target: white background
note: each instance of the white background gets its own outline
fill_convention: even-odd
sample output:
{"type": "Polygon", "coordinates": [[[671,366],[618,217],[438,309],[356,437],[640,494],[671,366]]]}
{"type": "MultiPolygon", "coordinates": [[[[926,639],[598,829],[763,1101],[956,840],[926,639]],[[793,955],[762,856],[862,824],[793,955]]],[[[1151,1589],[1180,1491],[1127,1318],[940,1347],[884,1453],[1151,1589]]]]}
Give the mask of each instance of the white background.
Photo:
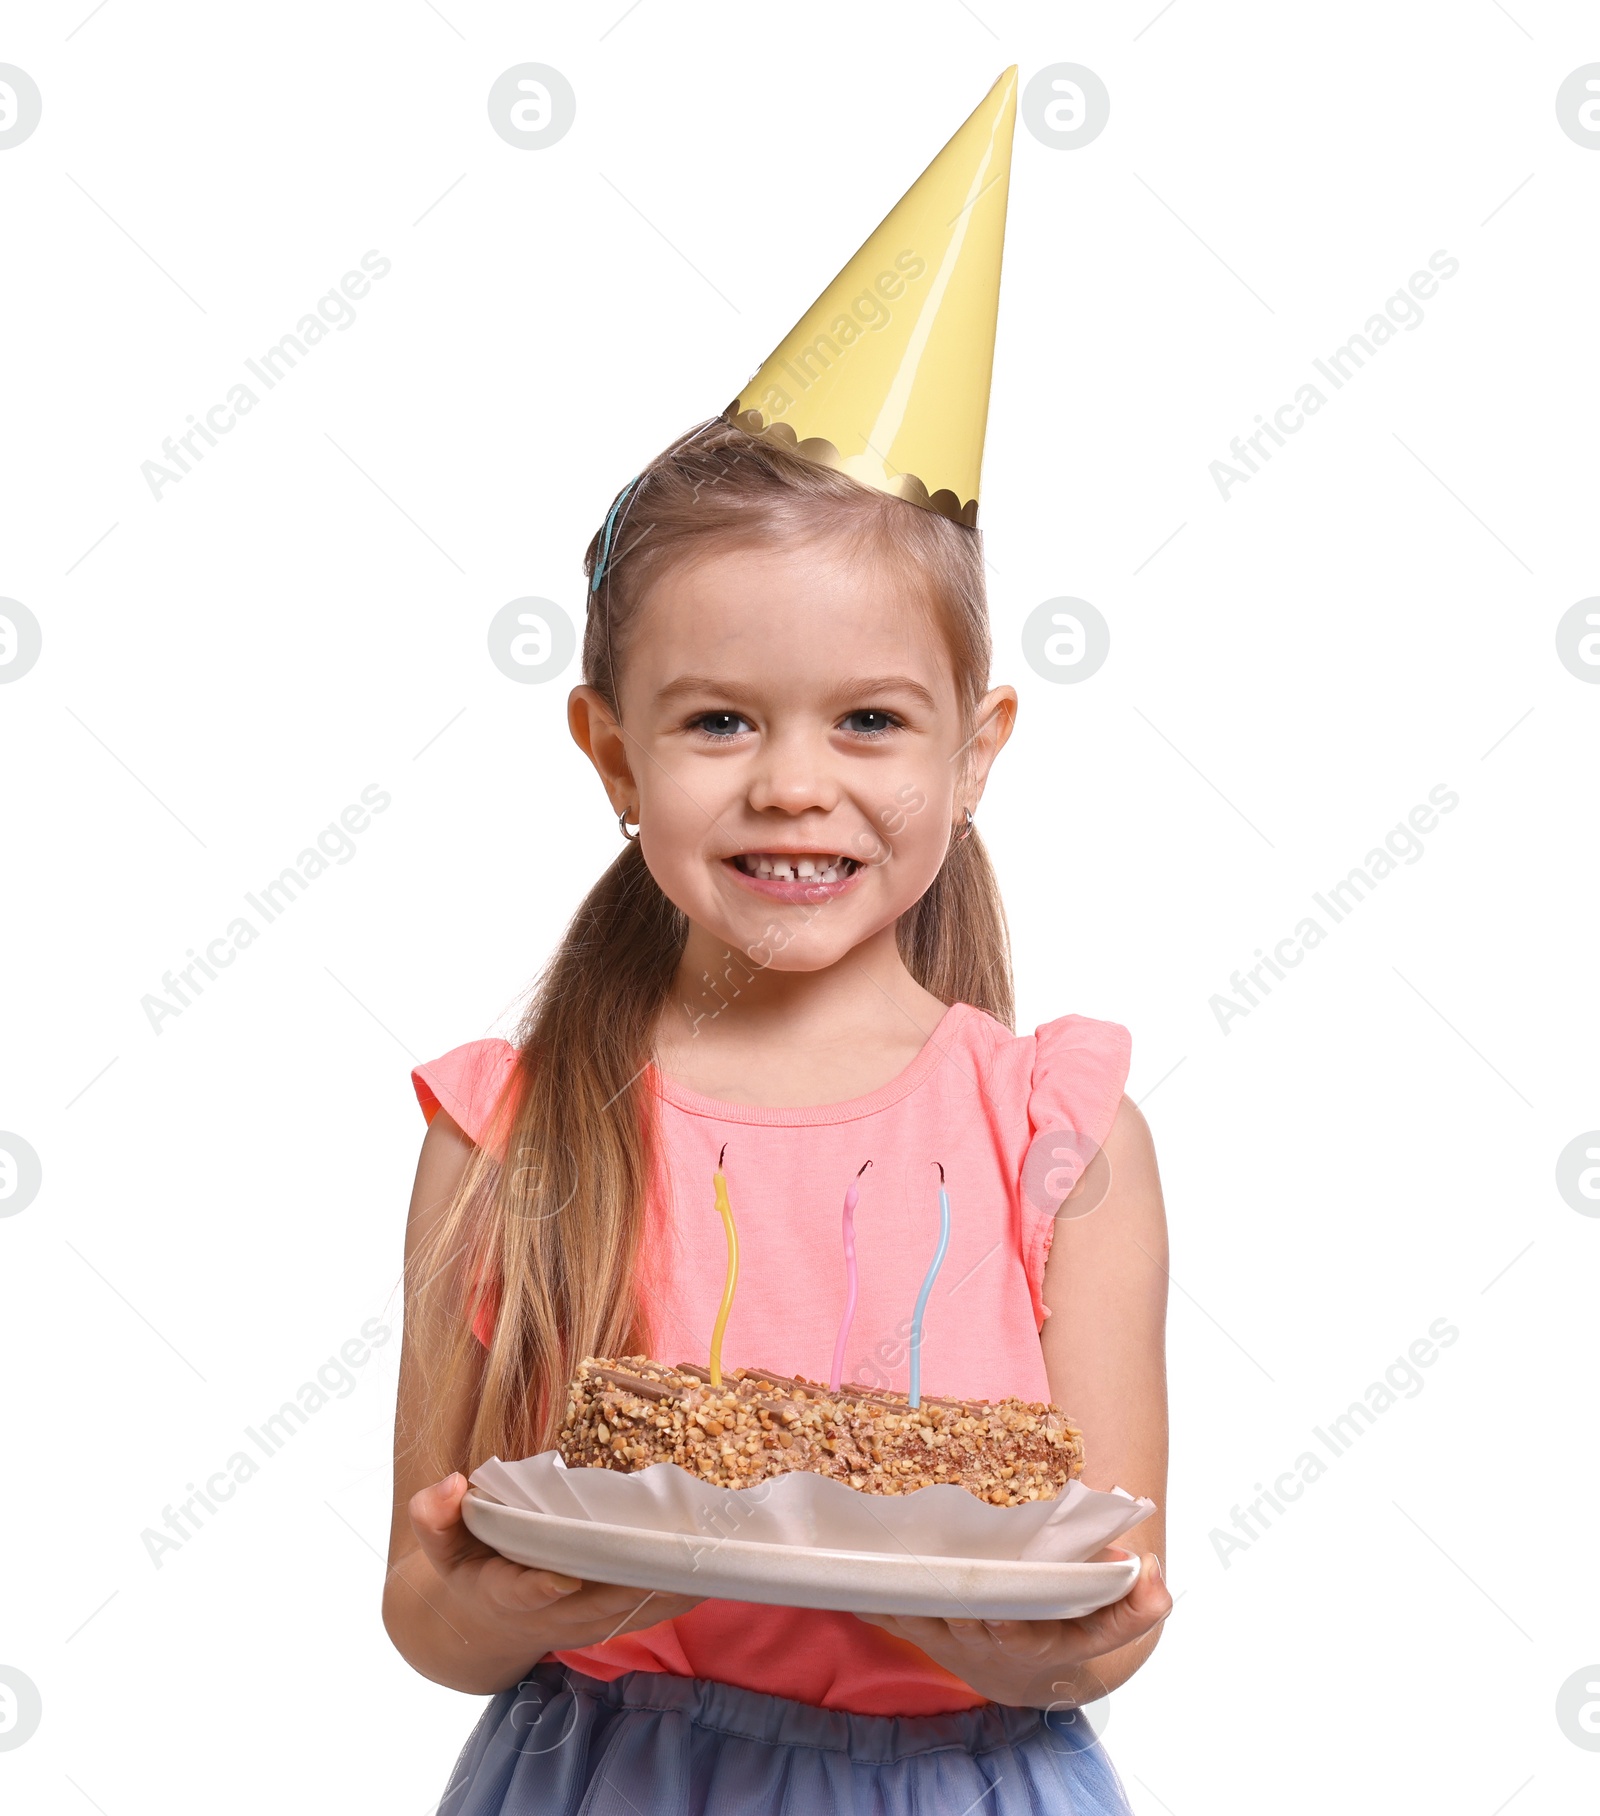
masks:
{"type": "Polygon", "coordinates": [[[618,838],[602,792],[564,732],[566,674],[518,686],[487,659],[487,621],[512,597],[541,594],[582,616],[581,550],[616,488],[672,436],[721,408],[1007,65],[1087,64],[1111,91],[1110,125],[1078,151],[1018,131],[984,492],[997,664],[1024,707],[980,813],[1013,917],[1023,1029],[1072,1011],[1126,1023],[1172,1222],[1170,1582],[1179,1600],[1152,1661],[1112,1698],[1105,1740],[1141,1816],[1264,1809],[1566,1812],[1593,1805],[1600,1758],[1562,1735],[1557,1690],[1600,1656],[1592,1551],[1595,1220],[1562,1201],[1556,1156],[1600,1120],[1593,1037],[1596,688],[1557,661],[1556,621],[1599,587],[1594,543],[1598,156],[1559,130],[1556,88],[1600,51],[1595,9],[1567,0],[1212,4],[1022,4],[521,6],[468,0],[254,6],[12,3],[0,49],[43,93],[39,130],[0,158],[5,368],[0,586],[43,624],[42,660],[0,696],[6,875],[0,1122],[41,1154],[43,1191],[0,1227],[5,1439],[3,1663],[39,1685],[43,1723],[0,1763],[6,1807],[33,1812],[430,1808],[481,1705],[414,1675],[379,1625],[396,1339],[159,1570],[140,1537],[371,1317],[393,1319],[404,1211],[422,1131],[409,1066],[511,1024],[525,989],[618,838]],[[373,782],[393,796],[355,848],[158,1035],[140,1002],[373,782]],[[191,474],[153,499],[140,470],[372,249],[393,271],[191,474]],[[1207,470],[1443,248],[1461,270],[1283,450],[1224,501],[1207,470]],[[1460,805],[1256,1010],[1222,1030],[1209,1003],[1441,782],[1460,805]],[[1282,1519],[1224,1566],[1212,1534],[1440,1317],[1461,1336],[1282,1519]],[[1111,624],[1110,660],[1076,686],[1041,679],[1021,657],[1022,620],[1056,594],[1091,600],[1111,624]],[[530,59],[571,80],[577,124],[549,149],[515,150],[489,129],[490,83],[530,59]]]}

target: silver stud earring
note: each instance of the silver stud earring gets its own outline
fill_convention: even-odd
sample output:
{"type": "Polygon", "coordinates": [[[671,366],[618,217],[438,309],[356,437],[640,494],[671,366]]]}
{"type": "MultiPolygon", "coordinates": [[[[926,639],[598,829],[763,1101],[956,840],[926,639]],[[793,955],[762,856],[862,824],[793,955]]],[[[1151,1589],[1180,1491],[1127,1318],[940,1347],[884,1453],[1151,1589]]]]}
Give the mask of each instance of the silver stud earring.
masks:
{"type": "Polygon", "coordinates": [[[631,841],[636,841],[639,836],[639,828],[637,824],[632,832],[629,831],[627,822],[629,810],[625,809],[617,815],[619,828],[624,838],[631,841]]]}
{"type": "Polygon", "coordinates": [[[974,816],[970,808],[965,808],[965,823],[953,832],[952,841],[952,846],[961,844],[971,835],[974,825],[974,816]]]}

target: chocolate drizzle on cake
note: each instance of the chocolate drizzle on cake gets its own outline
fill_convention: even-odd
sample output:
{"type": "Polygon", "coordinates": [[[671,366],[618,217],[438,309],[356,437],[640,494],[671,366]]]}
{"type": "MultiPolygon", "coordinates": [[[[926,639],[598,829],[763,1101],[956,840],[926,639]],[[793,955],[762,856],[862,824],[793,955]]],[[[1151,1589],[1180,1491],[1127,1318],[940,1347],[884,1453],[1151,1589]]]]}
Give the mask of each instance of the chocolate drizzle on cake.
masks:
{"type": "Polygon", "coordinates": [[[938,1483],[952,1483],[995,1505],[1052,1498],[1083,1470],[1082,1432],[1055,1406],[1012,1399],[973,1402],[925,1397],[914,1410],[905,1395],[848,1383],[835,1396],[824,1384],[763,1370],[739,1369],[725,1373],[721,1390],[711,1387],[708,1370],[688,1363],[672,1368],[642,1356],[587,1359],[569,1387],[566,1419],[557,1441],[565,1463],[630,1472],[668,1461],[715,1485],[740,1489],[797,1469],[825,1475],[863,1492],[898,1495],[938,1483]]]}

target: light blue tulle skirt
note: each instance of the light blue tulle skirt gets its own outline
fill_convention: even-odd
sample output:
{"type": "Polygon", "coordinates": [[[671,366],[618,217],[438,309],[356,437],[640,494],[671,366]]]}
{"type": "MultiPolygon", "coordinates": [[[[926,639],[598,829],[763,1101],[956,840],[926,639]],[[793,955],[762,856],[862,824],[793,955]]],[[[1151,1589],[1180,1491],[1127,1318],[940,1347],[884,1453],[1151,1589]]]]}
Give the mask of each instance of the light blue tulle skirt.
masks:
{"type": "Polygon", "coordinates": [[[730,1685],[657,1672],[632,1672],[608,1683],[550,1661],[538,1665],[521,1684],[493,1697],[463,1750],[437,1816],[826,1816],[830,1811],[878,1816],[1133,1816],[1116,1771],[1082,1714],[1069,1710],[1045,1712],[993,1704],[943,1715],[895,1717],[830,1710],[730,1685]]]}

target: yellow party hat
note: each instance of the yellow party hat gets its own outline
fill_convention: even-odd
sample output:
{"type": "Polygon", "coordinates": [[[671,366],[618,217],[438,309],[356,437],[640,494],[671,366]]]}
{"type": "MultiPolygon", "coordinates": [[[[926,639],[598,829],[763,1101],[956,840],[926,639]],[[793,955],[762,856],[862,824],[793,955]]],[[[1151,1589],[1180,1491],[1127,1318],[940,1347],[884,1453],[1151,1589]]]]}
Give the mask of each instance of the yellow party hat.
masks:
{"type": "Polygon", "coordinates": [[[990,387],[1016,103],[1016,66],[1011,67],[723,413],[727,419],[872,487],[974,526],[990,387]]]}

